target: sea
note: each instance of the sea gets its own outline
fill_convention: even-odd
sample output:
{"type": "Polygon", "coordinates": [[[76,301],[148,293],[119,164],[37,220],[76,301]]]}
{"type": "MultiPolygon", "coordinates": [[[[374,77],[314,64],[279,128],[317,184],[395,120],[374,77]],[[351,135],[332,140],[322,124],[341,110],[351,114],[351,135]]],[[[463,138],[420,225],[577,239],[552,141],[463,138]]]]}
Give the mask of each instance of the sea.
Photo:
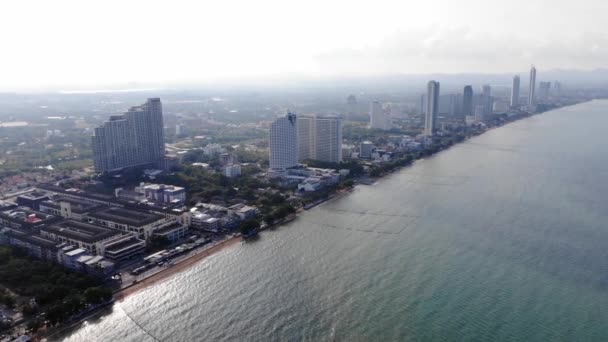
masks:
{"type": "Polygon", "coordinates": [[[264,233],[258,241],[231,246],[169,279],[135,294],[62,336],[55,336],[52,341],[481,341],[608,341],[608,101],[599,100],[551,111],[496,128],[381,179],[375,184],[357,186],[352,192],[302,213],[294,222],[264,233]]]}

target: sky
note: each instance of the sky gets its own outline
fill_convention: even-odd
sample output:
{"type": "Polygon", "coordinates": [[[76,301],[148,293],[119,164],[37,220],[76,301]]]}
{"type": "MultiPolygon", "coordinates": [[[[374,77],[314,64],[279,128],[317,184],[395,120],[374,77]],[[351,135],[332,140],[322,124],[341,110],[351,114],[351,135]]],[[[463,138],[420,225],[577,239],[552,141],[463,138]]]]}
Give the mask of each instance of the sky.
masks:
{"type": "Polygon", "coordinates": [[[253,79],[314,78],[394,74],[449,73],[503,73],[527,70],[533,62],[540,69],[591,69],[608,67],[608,0],[565,1],[561,0],[439,0],[431,1],[391,0],[351,1],[333,0],[213,0],[186,1],[84,0],[6,0],[0,3],[0,88],[73,86],[98,87],[105,85],[174,82],[242,82],[253,79]]]}

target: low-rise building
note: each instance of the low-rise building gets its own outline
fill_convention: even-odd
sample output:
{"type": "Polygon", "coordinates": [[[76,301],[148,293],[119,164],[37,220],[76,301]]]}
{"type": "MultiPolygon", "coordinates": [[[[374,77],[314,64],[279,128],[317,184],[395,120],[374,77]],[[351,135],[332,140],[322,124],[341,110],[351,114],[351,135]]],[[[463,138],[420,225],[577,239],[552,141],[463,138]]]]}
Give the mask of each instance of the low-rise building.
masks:
{"type": "Polygon", "coordinates": [[[106,242],[104,248],[104,257],[115,262],[134,258],[135,257],[143,255],[145,251],[145,241],[138,239],[134,236],[129,234],[125,234],[116,237],[106,242]]]}
{"type": "Polygon", "coordinates": [[[73,219],[81,221],[85,218],[88,213],[101,207],[101,205],[78,198],[59,197],[54,199],[44,201],[40,203],[40,211],[46,213],[69,219],[73,219]]]}
{"type": "Polygon", "coordinates": [[[59,249],[59,243],[49,239],[47,239],[39,235],[19,230],[4,229],[4,231],[0,233],[4,242],[5,243],[25,251],[28,255],[42,260],[55,262],[57,258],[57,254],[59,249]]]}
{"type": "Polygon", "coordinates": [[[311,192],[317,191],[320,190],[323,184],[321,178],[317,177],[308,177],[298,184],[298,191],[311,192]]]}
{"type": "Polygon", "coordinates": [[[359,157],[365,159],[370,159],[373,151],[374,150],[374,146],[372,142],[368,141],[363,141],[360,145],[359,157]]]}
{"type": "Polygon", "coordinates": [[[62,218],[52,215],[32,210],[22,207],[7,210],[0,212],[0,228],[6,228],[26,231],[29,232],[37,233],[41,227],[57,222],[61,221],[62,218]]]}
{"type": "Polygon", "coordinates": [[[254,207],[250,206],[240,203],[241,204],[236,204],[228,208],[233,211],[239,216],[241,220],[245,220],[252,219],[256,217],[258,213],[258,209],[254,207]]]}
{"type": "Polygon", "coordinates": [[[67,220],[45,227],[41,228],[40,232],[41,236],[51,240],[75,246],[86,251],[92,255],[104,255],[104,250],[107,243],[117,236],[124,235],[120,231],[103,227],[88,223],[74,220],[67,220]]]}
{"type": "Polygon", "coordinates": [[[146,199],[158,203],[181,203],[185,202],[186,198],[186,193],[185,188],[171,185],[159,184],[141,183],[140,186],[135,188],[135,192],[143,193],[146,199]]]}
{"type": "Polygon", "coordinates": [[[216,218],[204,213],[197,212],[192,215],[191,226],[195,228],[213,232],[218,232],[221,227],[221,222],[219,218],[216,218]]]}
{"type": "Polygon", "coordinates": [[[231,164],[233,165],[229,165],[225,166],[224,171],[224,175],[229,178],[232,178],[237,177],[241,175],[241,165],[237,164],[231,164]]]}
{"type": "Polygon", "coordinates": [[[48,194],[38,191],[32,191],[32,192],[21,195],[16,198],[16,202],[19,206],[23,206],[35,210],[39,210],[39,204],[44,201],[49,199],[48,194]]]}
{"type": "Polygon", "coordinates": [[[176,221],[176,222],[167,225],[155,230],[153,234],[154,236],[166,238],[169,242],[175,242],[186,237],[189,229],[187,225],[182,224],[176,221]]]}
{"type": "Polygon", "coordinates": [[[175,221],[175,218],[167,218],[160,215],[151,213],[141,210],[113,207],[106,207],[88,214],[87,220],[103,227],[109,228],[132,234],[141,239],[146,240],[151,237],[154,231],[170,223],[175,221]]]}

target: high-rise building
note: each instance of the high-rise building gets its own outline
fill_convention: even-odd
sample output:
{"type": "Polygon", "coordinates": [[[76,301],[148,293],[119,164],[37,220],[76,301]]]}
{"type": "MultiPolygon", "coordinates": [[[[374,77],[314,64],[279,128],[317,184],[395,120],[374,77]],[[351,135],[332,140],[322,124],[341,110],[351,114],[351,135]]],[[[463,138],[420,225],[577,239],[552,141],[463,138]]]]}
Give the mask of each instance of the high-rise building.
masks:
{"type": "Polygon", "coordinates": [[[528,100],[528,104],[533,107],[536,103],[535,93],[536,87],[536,69],[534,65],[533,64],[530,71],[529,89],[528,100]]]}
{"type": "Polygon", "coordinates": [[[387,130],[391,129],[392,127],[390,116],[386,114],[379,101],[372,101],[370,105],[370,128],[376,129],[387,130]]]}
{"type": "Polygon", "coordinates": [[[298,124],[296,115],[292,113],[288,113],[286,116],[278,118],[271,124],[269,137],[270,157],[270,169],[274,171],[279,171],[296,166],[298,163],[298,133],[297,124],[298,124]]]}
{"type": "Polygon", "coordinates": [[[346,102],[346,106],[347,114],[351,116],[357,115],[359,110],[359,106],[355,95],[352,94],[347,97],[346,102]]]}
{"type": "Polygon", "coordinates": [[[300,116],[297,118],[298,134],[298,152],[299,160],[315,160],[338,163],[342,161],[342,118],[335,116],[300,116]]]}
{"type": "Polygon", "coordinates": [[[432,80],[428,82],[427,89],[426,104],[425,121],[424,134],[427,136],[432,136],[436,128],[437,122],[437,118],[439,103],[440,83],[432,80]]]}
{"type": "Polygon", "coordinates": [[[554,90],[553,95],[557,98],[559,98],[561,95],[561,82],[555,80],[553,88],[554,90]]]}
{"type": "Polygon", "coordinates": [[[162,105],[159,98],[149,98],[145,104],[131,108],[125,113],[121,115],[114,115],[100,127],[95,129],[95,134],[92,138],[92,145],[95,170],[99,172],[113,171],[135,166],[150,165],[156,167],[162,167],[162,162],[165,154],[163,124],[162,105]]]}
{"type": "Polygon", "coordinates": [[[484,115],[488,115],[492,113],[493,109],[493,99],[490,85],[483,85],[482,89],[483,101],[484,111],[484,115]]]}
{"type": "Polygon", "coordinates": [[[546,100],[549,98],[550,94],[551,86],[551,82],[540,82],[539,85],[539,94],[538,98],[541,100],[546,100]]]}
{"type": "Polygon", "coordinates": [[[519,103],[519,97],[520,81],[520,77],[516,75],[513,78],[511,92],[510,106],[513,108],[518,107],[519,103]]]}
{"type": "Polygon", "coordinates": [[[468,116],[473,115],[473,89],[471,85],[467,85],[464,87],[463,94],[463,105],[462,109],[463,113],[464,116],[468,116]]]}

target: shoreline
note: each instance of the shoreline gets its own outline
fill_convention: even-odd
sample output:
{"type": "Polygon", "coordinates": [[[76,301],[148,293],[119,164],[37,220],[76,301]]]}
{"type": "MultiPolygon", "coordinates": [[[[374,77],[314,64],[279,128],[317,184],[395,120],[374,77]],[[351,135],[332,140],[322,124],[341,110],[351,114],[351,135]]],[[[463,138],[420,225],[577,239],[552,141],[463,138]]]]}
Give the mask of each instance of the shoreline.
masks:
{"type": "MultiPolygon", "coordinates": [[[[122,302],[128,297],[147,288],[161,283],[169,279],[177,274],[187,270],[199,262],[212,255],[220,252],[224,249],[234,245],[238,242],[242,241],[242,236],[238,234],[223,241],[197,254],[195,254],[136,283],[115,291],[113,297],[116,302],[122,302]]],[[[373,185],[381,179],[411,166],[418,161],[431,157],[452,147],[464,143],[470,139],[481,136],[485,133],[518,121],[531,118],[534,116],[592,101],[590,100],[567,105],[536,113],[507,122],[501,125],[491,127],[479,134],[468,137],[464,140],[453,144],[430,155],[412,160],[409,164],[397,167],[376,177],[368,177],[372,182],[368,183],[356,182],[354,186],[346,189],[338,190],[331,194],[326,198],[307,209],[303,208],[298,209],[293,218],[289,220],[275,224],[264,229],[265,230],[278,227],[291,222],[297,218],[299,214],[327,202],[341,198],[353,192],[358,185],[373,185]]],[[[95,310],[85,317],[77,321],[62,329],[63,330],[71,328],[97,314],[105,308],[114,306],[111,304],[95,310]]],[[[55,336],[58,333],[54,333],[45,337],[55,336]]]]}
{"type": "Polygon", "coordinates": [[[177,274],[186,270],[200,261],[229,247],[241,241],[240,235],[236,235],[221,242],[216,245],[201,252],[193,255],[140,281],[136,283],[123,288],[115,292],[113,296],[116,301],[124,301],[127,297],[136,293],[148,287],[161,283],[177,274]]]}

